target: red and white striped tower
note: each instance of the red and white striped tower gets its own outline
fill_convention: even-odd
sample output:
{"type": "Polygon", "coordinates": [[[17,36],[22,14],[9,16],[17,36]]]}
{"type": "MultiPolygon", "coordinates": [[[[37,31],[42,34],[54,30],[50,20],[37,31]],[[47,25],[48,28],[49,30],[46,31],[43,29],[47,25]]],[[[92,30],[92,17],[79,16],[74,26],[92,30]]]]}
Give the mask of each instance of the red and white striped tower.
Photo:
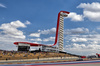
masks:
{"type": "Polygon", "coordinates": [[[63,42],[64,38],[63,40],[64,27],[64,17],[67,17],[68,14],[61,12],[60,11],[60,16],[59,29],[59,51],[63,51],[63,42]]]}

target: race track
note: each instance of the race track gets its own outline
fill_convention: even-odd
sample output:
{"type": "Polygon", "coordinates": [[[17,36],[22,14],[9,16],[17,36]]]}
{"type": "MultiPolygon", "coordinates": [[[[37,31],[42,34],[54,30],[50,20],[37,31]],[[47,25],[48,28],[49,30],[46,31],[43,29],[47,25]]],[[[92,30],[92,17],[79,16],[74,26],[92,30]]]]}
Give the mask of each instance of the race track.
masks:
{"type": "Polygon", "coordinates": [[[100,66],[100,60],[92,60],[90,61],[81,61],[69,62],[62,62],[50,63],[40,63],[28,64],[10,64],[6,65],[8,64],[4,65],[0,65],[1,66],[100,66]]]}

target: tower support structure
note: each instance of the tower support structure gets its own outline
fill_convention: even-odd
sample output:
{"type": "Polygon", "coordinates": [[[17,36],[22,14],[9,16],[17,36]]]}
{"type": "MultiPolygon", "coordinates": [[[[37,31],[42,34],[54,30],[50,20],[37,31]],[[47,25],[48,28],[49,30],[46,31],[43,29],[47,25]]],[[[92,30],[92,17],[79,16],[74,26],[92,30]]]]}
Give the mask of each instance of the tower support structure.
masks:
{"type": "Polygon", "coordinates": [[[62,12],[60,12],[60,16],[59,29],[59,51],[63,51],[63,47],[64,39],[64,17],[68,17],[66,16],[68,15],[62,12]]]}

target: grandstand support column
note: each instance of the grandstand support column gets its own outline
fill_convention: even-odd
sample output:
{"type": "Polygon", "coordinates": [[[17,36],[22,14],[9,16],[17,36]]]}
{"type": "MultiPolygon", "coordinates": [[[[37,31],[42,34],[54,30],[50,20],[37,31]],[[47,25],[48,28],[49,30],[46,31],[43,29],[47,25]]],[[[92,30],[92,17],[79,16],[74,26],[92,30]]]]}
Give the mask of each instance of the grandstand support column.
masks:
{"type": "Polygon", "coordinates": [[[64,38],[63,40],[64,28],[64,17],[67,17],[67,14],[65,14],[62,12],[61,11],[60,16],[59,29],[59,51],[63,51],[63,42],[64,38]]]}

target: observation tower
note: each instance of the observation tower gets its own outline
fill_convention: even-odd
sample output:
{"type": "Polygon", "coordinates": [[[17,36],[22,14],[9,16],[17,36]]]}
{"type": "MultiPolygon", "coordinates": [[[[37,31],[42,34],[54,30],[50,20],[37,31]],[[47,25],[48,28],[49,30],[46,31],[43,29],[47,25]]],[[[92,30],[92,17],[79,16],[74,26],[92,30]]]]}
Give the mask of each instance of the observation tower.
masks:
{"type": "Polygon", "coordinates": [[[64,39],[63,33],[64,35],[64,17],[67,17],[68,15],[68,13],[63,11],[61,11],[60,14],[60,20],[59,24],[60,22],[59,27],[59,51],[63,51],[63,46],[64,42],[63,39],[64,41],[63,37],[64,39]]]}
{"type": "Polygon", "coordinates": [[[64,11],[60,11],[58,14],[57,25],[56,30],[55,41],[53,45],[37,44],[36,43],[24,42],[14,42],[14,44],[18,46],[18,51],[29,51],[30,47],[31,46],[37,47],[36,46],[40,47],[40,50],[43,51],[54,51],[58,50],[59,51],[63,51],[63,40],[64,26],[64,17],[67,17],[69,13],[70,12],[64,11]],[[58,48],[54,47],[57,43],[58,41],[58,48]],[[59,38],[59,42],[58,40],[59,38]]]}

